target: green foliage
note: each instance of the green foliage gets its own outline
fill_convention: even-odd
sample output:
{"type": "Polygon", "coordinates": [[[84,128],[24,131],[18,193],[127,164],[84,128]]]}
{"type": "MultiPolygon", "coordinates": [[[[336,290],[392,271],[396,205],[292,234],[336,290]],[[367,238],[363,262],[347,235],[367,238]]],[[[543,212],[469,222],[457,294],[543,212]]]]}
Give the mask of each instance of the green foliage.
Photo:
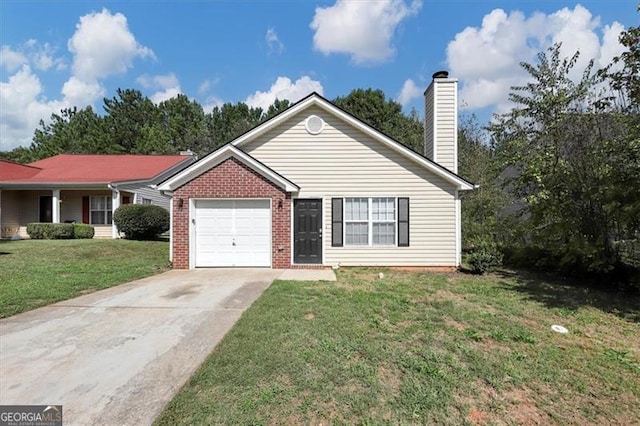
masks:
{"type": "Polygon", "coordinates": [[[93,239],[95,232],[95,228],[89,224],[73,223],[74,233],[74,238],[79,239],[93,239]]]}
{"type": "MultiPolygon", "coordinates": [[[[75,107],[61,110],[59,114],[52,114],[49,122],[41,121],[29,148],[20,147],[8,152],[0,152],[0,157],[21,163],[26,163],[63,153],[92,154],[176,154],[182,151],[190,150],[202,157],[290,107],[290,101],[277,99],[266,109],[250,107],[243,102],[223,104],[207,111],[196,101],[180,94],[156,105],[137,89],[118,89],[114,97],[104,99],[103,107],[106,114],[100,116],[90,107],[79,109],[75,107]]],[[[409,116],[404,115],[400,105],[394,101],[386,99],[381,91],[358,89],[343,98],[336,98],[336,103],[416,151],[422,152],[422,124],[417,112],[413,111],[409,116]]]]}
{"type": "Polygon", "coordinates": [[[117,208],[113,217],[114,222],[120,232],[124,232],[126,239],[143,240],[153,239],[161,234],[169,230],[170,224],[169,212],[165,209],[159,206],[153,205],[127,204],[117,208]]]}
{"type": "Polygon", "coordinates": [[[503,256],[496,243],[489,237],[486,239],[478,239],[469,242],[463,253],[463,264],[467,265],[472,273],[479,274],[483,274],[501,265],[502,264],[503,256]]]}
{"type": "Polygon", "coordinates": [[[373,127],[381,131],[417,152],[423,153],[423,125],[418,115],[414,110],[410,116],[405,116],[402,112],[402,106],[394,100],[387,99],[381,90],[365,89],[356,89],[345,97],[338,97],[332,103],[352,114],[373,127]]]}
{"type": "Polygon", "coordinates": [[[74,225],[69,223],[31,223],[27,225],[27,234],[33,239],[74,239],[74,225]]]}
{"type": "Polygon", "coordinates": [[[88,154],[93,153],[110,153],[109,147],[106,143],[103,120],[89,106],[80,110],[75,107],[61,110],[60,114],[51,114],[50,124],[40,120],[40,127],[36,129],[30,149],[32,155],[28,156],[22,153],[23,158],[32,161],[64,153],[88,154]]]}
{"type": "Polygon", "coordinates": [[[496,149],[496,157],[502,170],[500,177],[511,202],[501,214],[517,225],[515,231],[506,236],[504,242],[512,253],[528,253],[528,264],[548,267],[568,273],[613,274],[619,263],[619,254],[613,243],[617,240],[631,237],[639,233],[640,192],[632,188],[640,188],[640,142],[638,138],[637,119],[599,95],[596,76],[588,65],[577,83],[571,77],[579,54],[563,59],[560,55],[560,45],[539,54],[537,64],[521,64],[532,78],[525,86],[513,87],[510,98],[516,105],[511,112],[498,117],[491,127],[496,149]]]}

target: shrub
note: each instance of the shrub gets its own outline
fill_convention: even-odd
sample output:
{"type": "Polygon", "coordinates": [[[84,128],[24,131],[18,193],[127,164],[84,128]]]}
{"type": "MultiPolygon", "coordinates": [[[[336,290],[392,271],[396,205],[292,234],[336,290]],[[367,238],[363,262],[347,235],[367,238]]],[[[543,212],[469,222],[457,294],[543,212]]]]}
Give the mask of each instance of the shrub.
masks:
{"type": "Polygon", "coordinates": [[[31,239],[70,239],[74,238],[74,225],[69,223],[31,223],[27,225],[27,232],[31,239]]]}
{"type": "Polygon", "coordinates": [[[114,214],[113,219],[119,231],[125,233],[125,238],[139,240],[154,239],[159,235],[169,230],[170,218],[169,212],[165,209],[159,206],[152,205],[126,204],[117,208],[114,214]]]}
{"type": "Polygon", "coordinates": [[[471,272],[477,274],[482,274],[502,264],[503,256],[496,243],[489,239],[478,239],[470,244],[470,246],[465,251],[463,258],[464,263],[468,264],[471,272]]]}
{"type": "Polygon", "coordinates": [[[94,237],[95,231],[94,227],[90,225],[86,224],[80,224],[76,223],[73,224],[74,230],[74,237],[77,239],[91,239],[94,237]]]}

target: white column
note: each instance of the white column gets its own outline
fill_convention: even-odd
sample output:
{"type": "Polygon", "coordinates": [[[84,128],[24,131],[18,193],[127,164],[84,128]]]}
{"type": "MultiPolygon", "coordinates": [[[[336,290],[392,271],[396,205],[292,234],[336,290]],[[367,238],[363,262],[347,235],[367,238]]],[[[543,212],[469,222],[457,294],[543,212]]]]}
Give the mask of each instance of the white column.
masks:
{"type": "Polygon", "coordinates": [[[113,221],[113,217],[115,214],[116,209],[119,207],[120,203],[120,191],[117,190],[112,188],[112,236],[115,240],[115,238],[119,238],[119,234],[116,226],[114,222],[113,221]]]}
{"type": "Polygon", "coordinates": [[[60,223],[60,189],[55,189],[53,190],[52,191],[52,223],[60,223]]]}

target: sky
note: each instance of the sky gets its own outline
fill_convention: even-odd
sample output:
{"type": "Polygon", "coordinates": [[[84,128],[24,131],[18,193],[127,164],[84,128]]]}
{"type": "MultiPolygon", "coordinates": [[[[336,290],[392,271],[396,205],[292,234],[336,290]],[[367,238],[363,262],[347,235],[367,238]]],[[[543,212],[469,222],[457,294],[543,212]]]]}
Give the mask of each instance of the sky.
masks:
{"type": "Polygon", "coordinates": [[[507,111],[509,87],[526,83],[527,76],[518,63],[534,63],[536,54],[559,41],[564,55],[581,54],[576,71],[593,58],[597,67],[606,65],[623,50],[617,39],[622,30],[640,24],[637,0],[559,1],[485,1],[481,0],[271,1],[222,1],[202,0],[180,1],[58,1],[0,0],[0,151],[29,145],[38,123],[64,108],[92,106],[101,115],[104,97],[114,97],[117,88],[136,88],[157,103],[182,93],[199,102],[207,112],[224,102],[242,102],[265,109],[277,98],[295,102],[314,90],[331,100],[358,88],[382,89],[387,97],[398,101],[407,113],[413,108],[423,114],[422,95],[435,71],[448,70],[451,77],[458,78],[461,114],[475,114],[487,121],[492,113],[507,111]]]}

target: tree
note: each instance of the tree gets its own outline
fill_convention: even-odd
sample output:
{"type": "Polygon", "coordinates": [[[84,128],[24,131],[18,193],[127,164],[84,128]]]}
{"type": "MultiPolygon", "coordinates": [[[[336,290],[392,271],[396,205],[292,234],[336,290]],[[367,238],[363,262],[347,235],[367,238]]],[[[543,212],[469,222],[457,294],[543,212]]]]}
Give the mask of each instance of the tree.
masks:
{"type": "Polygon", "coordinates": [[[568,271],[584,271],[607,272],[616,266],[618,258],[614,243],[629,223],[621,213],[628,204],[628,195],[615,191],[614,187],[623,182],[640,187],[638,164],[638,147],[625,142],[625,127],[615,114],[607,108],[596,95],[596,79],[590,63],[576,83],[569,77],[578,57],[578,52],[570,58],[560,58],[560,45],[556,45],[540,53],[536,64],[521,64],[531,77],[531,81],[523,86],[513,87],[510,98],[516,105],[511,112],[498,117],[490,128],[503,167],[502,176],[506,183],[506,188],[518,201],[510,211],[518,213],[521,227],[519,246],[532,249],[541,255],[535,260],[568,271]],[[610,163],[615,159],[619,164],[610,163]]]}
{"type": "Polygon", "coordinates": [[[156,105],[139,91],[134,89],[118,89],[116,96],[110,99],[104,98],[104,109],[106,114],[104,120],[105,130],[110,140],[108,145],[110,153],[132,153],[145,154],[150,153],[148,144],[144,144],[144,149],[138,146],[145,137],[150,132],[149,127],[157,127],[163,124],[162,115],[156,105]]]}
{"type": "Polygon", "coordinates": [[[60,114],[52,114],[50,123],[46,123],[41,119],[39,128],[35,130],[33,140],[30,148],[32,161],[63,153],[99,153],[107,151],[101,118],[89,107],[79,110],[75,107],[61,110],[60,114]]]}
{"type": "Polygon", "coordinates": [[[181,94],[163,102],[158,107],[163,123],[159,126],[164,128],[165,150],[177,153],[181,151],[191,150],[199,154],[203,154],[207,130],[207,124],[205,115],[202,106],[195,101],[191,101],[187,96],[181,94]]]}
{"type": "Polygon", "coordinates": [[[217,105],[207,117],[208,143],[207,150],[211,151],[231,141],[243,133],[261,123],[263,119],[263,112],[261,108],[248,107],[245,103],[240,102],[236,104],[226,103],[219,107],[217,105]]]}
{"type": "Polygon", "coordinates": [[[459,174],[466,179],[475,183],[479,187],[472,191],[465,191],[461,193],[462,212],[462,239],[463,261],[475,271],[480,273],[501,263],[502,257],[498,247],[499,223],[499,215],[504,204],[504,197],[497,183],[497,179],[499,171],[494,160],[494,153],[485,131],[480,125],[476,117],[473,115],[460,120],[458,132],[458,154],[459,174]]]}
{"type": "Polygon", "coordinates": [[[345,97],[338,97],[332,103],[352,114],[373,127],[379,130],[419,153],[423,153],[423,125],[416,113],[408,117],[402,113],[402,105],[392,100],[387,100],[382,90],[364,89],[355,89],[345,97]]]}

